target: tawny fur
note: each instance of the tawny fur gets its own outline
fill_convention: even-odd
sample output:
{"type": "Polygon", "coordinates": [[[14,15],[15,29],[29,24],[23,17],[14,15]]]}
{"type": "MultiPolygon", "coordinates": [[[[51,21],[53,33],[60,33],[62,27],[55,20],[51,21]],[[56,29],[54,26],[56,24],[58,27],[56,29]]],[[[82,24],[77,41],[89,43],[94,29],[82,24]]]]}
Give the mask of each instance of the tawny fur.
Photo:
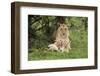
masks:
{"type": "Polygon", "coordinates": [[[49,45],[49,49],[51,50],[55,50],[59,51],[60,50],[62,52],[67,51],[65,52],[69,52],[70,48],[71,49],[70,45],[71,41],[69,39],[69,31],[67,25],[63,24],[59,24],[59,26],[56,32],[55,37],[54,43],[49,45]],[[66,49],[66,50],[65,51],[65,49],[66,49]]]}
{"type": "Polygon", "coordinates": [[[54,44],[50,44],[48,45],[49,49],[49,50],[53,51],[54,50],[58,51],[58,47],[54,44]]]}
{"type": "Polygon", "coordinates": [[[60,25],[57,30],[55,43],[58,43],[55,45],[59,45],[60,46],[56,46],[63,52],[66,50],[64,50],[65,48],[68,53],[71,48],[70,45],[71,41],[69,39],[69,31],[67,25],[63,24],[60,24],[60,25]]]}

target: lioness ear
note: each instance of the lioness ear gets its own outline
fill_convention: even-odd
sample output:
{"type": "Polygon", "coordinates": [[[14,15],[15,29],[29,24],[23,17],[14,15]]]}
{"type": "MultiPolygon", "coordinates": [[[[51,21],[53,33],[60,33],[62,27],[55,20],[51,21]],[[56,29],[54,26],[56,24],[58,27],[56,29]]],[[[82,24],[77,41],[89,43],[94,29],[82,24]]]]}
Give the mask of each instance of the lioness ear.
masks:
{"type": "Polygon", "coordinates": [[[62,26],[61,22],[60,24],[59,22],[59,26],[62,26]]]}
{"type": "Polygon", "coordinates": [[[60,27],[60,23],[58,21],[57,26],[60,27]]]}

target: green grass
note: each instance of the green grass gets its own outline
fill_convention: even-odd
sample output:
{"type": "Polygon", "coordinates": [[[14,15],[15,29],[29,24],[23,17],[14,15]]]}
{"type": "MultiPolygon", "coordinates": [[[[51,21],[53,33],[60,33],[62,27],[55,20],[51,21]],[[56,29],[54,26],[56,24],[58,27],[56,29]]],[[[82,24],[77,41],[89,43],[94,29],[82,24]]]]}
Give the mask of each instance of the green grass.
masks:
{"type": "Polygon", "coordinates": [[[46,46],[42,47],[37,48],[33,46],[30,50],[29,48],[28,56],[28,60],[30,61],[35,60],[47,60],[62,59],[70,59],[83,58],[87,58],[88,57],[87,44],[87,32],[85,31],[81,31],[81,32],[73,30],[71,30],[70,33],[71,46],[71,50],[68,52],[70,53],[64,52],[63,53],[54,51],[53,52],[49,50],[48,50],[47,46],[49,45],[44,45],[46,46]]]}

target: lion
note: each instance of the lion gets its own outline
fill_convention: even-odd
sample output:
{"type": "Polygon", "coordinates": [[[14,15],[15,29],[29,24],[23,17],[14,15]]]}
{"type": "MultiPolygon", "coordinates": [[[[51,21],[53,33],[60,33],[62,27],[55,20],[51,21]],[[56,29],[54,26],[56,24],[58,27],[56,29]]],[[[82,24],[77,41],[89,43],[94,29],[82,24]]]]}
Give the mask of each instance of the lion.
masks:
{"type": "Polygon", "coordinates": [[[59,49],[63,52],[66,51],[63,49],[66,49],[68,53],[71,48],[70,45],[71,42],[69,38],[69,31],[67,25],[63,24],[59,24],[59,26],[56,33],[55,43],[58,43],[56,44],[59,49]],[[59,45],[59,46],[58,47],[58,45],[59,45]]]}
{"type": "Polygon", "coordinates": [[[55,31],[54,32],[55,36],[54,43],[49,45],[49,49],[54,50],[60,51],[61,52],[65,52],[63,51],[69,52],[70,48],[71,50],[70,44],[71,42],[69,38],[69,31],[67,25],[63,24],[65,23],[60,23],[58,29],[55,31]]]}

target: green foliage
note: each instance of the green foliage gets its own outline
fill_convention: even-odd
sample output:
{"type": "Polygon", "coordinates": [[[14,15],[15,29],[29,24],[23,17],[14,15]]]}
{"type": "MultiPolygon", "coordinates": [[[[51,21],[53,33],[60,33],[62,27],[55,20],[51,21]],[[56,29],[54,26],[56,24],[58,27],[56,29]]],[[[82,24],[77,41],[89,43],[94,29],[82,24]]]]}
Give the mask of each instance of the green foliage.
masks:
{"type": "Polygon", "coordinates": [[[85,31],[79,31],[71,30],[70,33],[71,45],[71,47],[76,48],[87,48],[87,32],[85,31]],[[75,47],[75,45],[76,45],[76,46],[75,47]]]}
{"type": "Polygon", "coordinates": [[[88,24],[87,26],[88,19],[85,17],[73,17],[67,16],[69,17],[52,16],[45,16],[33,15],[29,15],[28,18],[28,46],[29,46],[28,51],[29,49],[28,56],[28,60],[39,60],[43,59],[41,60],[52,59],[60,59],[77,58],[86,58],[88,57],[87,46],[88,39],[87,38],[88,34],[87,33],[88,24]],[[65,53],[67,52],[62,53],[54,51],[53,52],[49,50],[48,49],[48,45],[52,43],[53,43],[52,38],[54,31],[56,31],[58,27],[58,25],[56,25],[60,22],[61,23],[65,23],[69,28],[70,33],[71,47],[72,48],[69,53],[65,53]]]}

